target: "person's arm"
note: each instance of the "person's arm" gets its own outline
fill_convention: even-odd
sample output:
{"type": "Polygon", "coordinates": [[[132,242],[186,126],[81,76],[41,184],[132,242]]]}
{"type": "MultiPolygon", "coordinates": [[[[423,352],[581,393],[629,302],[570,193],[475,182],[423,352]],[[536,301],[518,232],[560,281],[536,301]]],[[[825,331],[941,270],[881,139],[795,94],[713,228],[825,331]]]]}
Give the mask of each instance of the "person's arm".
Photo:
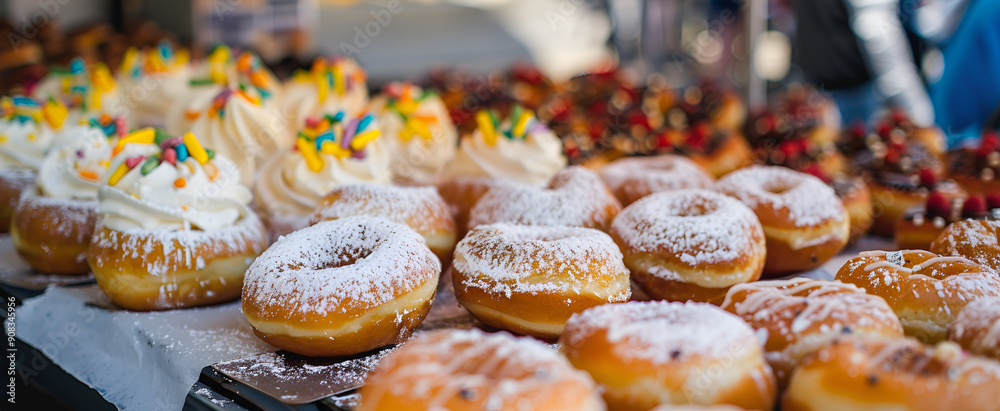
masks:
{"type": "Polygon", "coordinates": [[[899,0],[846,0],[853,13],[851,25],[853,30],[861,41],[862,51],[867,57],[876,89],[896,105],[906,111],[914,122],[925,127],[934,124],[934,112],[927,92],[913,62],[908,42],[898,15],[899,7],[899,0]]]}
{"type": "Polygon", "coordinates": [[[911,27],[918,35],[935,43],[941,44],[953,34],[961,19],[970,0],[923,0],[922,4],[915,10],[914,17],[911,27]]]}

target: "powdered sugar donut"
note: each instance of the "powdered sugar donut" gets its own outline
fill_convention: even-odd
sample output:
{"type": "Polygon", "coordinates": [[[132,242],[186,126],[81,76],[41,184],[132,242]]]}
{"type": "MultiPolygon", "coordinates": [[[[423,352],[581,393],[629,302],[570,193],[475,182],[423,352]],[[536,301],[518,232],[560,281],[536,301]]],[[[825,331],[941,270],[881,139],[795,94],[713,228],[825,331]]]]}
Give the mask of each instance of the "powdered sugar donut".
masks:
{"type": "Polygon", "coordinates": [[[775,379],[752,329],[737,317],[709,304],[666,302],[632,302],[595,307],[573,316],[567,323],[566,329],[560,340],[562,351],[574,366],[588,372],[603,389],[605,399],[612,410],[647,410],[662,403],[707,405],[730,404],[747,409],[771,410],[774,406],[776,393],[775,379]]]}
{"type": "Polygon", "coordinates": [[[836,280],[863,287],[867,292],[884,298],[900,319],[905,334],[926,342],[937,342],[945,339],[947,327],[966,304],[983,297],[1000,296],[1000,277],[990,270],[965,258],[941,256],[925,251],[905,250],[896,252],[874,251],[863,252],[858,256],[848,261],[837,273],[836,280]]]}
{"type": "Polygon", "coordinates": [[[424,239],[428,246],[445,265],[450,261],[456,242],[456,229],[451,213],[447,205],[434,187],[412,187],[376,184],[356,184],[338,187],[324,197],[319,207],[312,217],[312,223],[336,219],[356,215],[367,215],[385,218],[391,221],[406,225],[418,232],[424,239]]]}
{"type": "Polygon", "coordinates": [[[465,330],[444,330],[423,334],[413,339],[385,358],[368,378],[365,385],[360,389],[361,402],[357,411],[436,410],[464,411],[503,410],[600,411],[606,409],[595,389],[593,380],[583,372],[575,369],[560,354],[541,343],[529,338],[517,338],[505,333],[486,334],[478,329],[465,330]]]}
{"type": "Polygon", "coordinates": [[[1000,359],[1000,297],[987,297],[972,302],[965,306],[948,328],[948,339],[956,342],[965,349],[975,354],[1000,359]]]}
{"type": "Polygon", "coordinates": [[[730,289],[721,307],[741,317],[766,338],[764,347],[768,361],[773,368],[781,387],[785,385],[793,370],[806,356],[816,352],[824,345],[834,339],[845,336],[854,336],[860,338],[902,338],[902,327],[894,312],[881,297],[864,293],[864,289],[839,282],[796,278],[788,280],[762,281],[737,285],[730,289]]]}
{"type": "Polygon", "coordinates": [[[527,186],[502,186],[491,189],[477,202],[470,212],[468,227],[472,229],[479,225],[502,222],[524,225],[568,226],[594,228],[606,230],[614,217],[621,209],[621,205],[612,195],[594,172],[580,166],[572,166],[558,173],[551,179],[547,188],[538,188],[527,186]]]}
{"type": "Polygon", "coordinates": [[[738,201],[718,193],[697,188],[650,194],[624,209],[613,222],[610,233],[623,252],[625,263],[632,273],[633,278],[651,297],[679,301],[721,302],[730,286],[759,279],[765,263],[766,251],[764,233],[754,213],[738,201]]]}
{"type": "Polygon", "coordinates": [[[247,270],[243,291],[242,310],[258,336],[267,342],[282,349],[309,356],[352,355],[405,340],[428,313],[437,285],[440,263],[416,232],[401,224],[370,216],[354,216],[319,223],[283,237],[264,252],[247,270]]]}
{"type": "Polygon", "coordinates": [[[609,164],[600,170],[600,176],[607,186],[623,205],[626,206],[647,195],[657,192],[689,188],[697,188],[708,189],[714,184],[715,180],[704,168],[688,158],[676,155],[667,154],[653,157],[630,157],[617,160],[609,164]]]}
{"type": "Polygon", "coordinates": [[[569,227],[518,226],[504,223],[479,226],[472,230],[456,247],[452,272],[456,298],[473,315],[488,325],[520,333],[546,338],[555,338],[561,333],[567,319],[573,314],[597,305],[627,301],[631,294],[628,272],[623,263],[620,251],[608,235],[593,229],[569,227]]]}
{"type": "Polygon", "coordinates": [[[740,200],[754,211],[762,224],[767,242],[768,257],[762,274],[767,278],[787,273],[807,270],[818,266],[840,251],[848,241],[850,230],[850,218],[842,202],[831,188],[815,177],[783,167],[771,166],[752,166],[731,173],[722,178],[716,185],[717,190],[740,200]]]}
{"type": "Polygon", "coordinates": [[[967,219],[948,225],[940,235],[931,243],[930,251],[942,255],[965,257],[994,271],[1000,272],[1000,221],[994,220],[967,219]]]}

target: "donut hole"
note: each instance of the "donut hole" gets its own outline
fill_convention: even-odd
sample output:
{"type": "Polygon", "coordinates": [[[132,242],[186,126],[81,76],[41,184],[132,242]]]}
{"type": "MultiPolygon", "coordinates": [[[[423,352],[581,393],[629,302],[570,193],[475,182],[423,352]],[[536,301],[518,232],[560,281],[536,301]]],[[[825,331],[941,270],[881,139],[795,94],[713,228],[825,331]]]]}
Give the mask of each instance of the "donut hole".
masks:
{"type": "Polygon", "coordinates": [[[331,261],[325,263],[320,269],[330,269],[343,267],[352,265],[368,257],[373,254],[374,250],[368,249],[351,249],[347,250],[344,250],[336,256],[336,258],[331,261]]]}
{"type": "Polygon", "coordinates": [[[794,187],[786,182],[771,182],[761,187],[766,191],[775,195],[781,195],[793,188],[794,187]]]}

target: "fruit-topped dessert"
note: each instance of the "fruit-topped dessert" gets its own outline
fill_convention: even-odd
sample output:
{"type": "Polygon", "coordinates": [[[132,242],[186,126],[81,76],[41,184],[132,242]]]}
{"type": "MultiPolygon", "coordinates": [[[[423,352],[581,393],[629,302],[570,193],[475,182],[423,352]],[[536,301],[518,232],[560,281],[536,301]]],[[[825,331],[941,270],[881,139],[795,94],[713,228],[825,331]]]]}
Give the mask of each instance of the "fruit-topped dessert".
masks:
{"type": "Polygon", "coordinates": [[[557,90],[555,83],[543,73],[538,67],[523,62],[512,65],[507,74],[508,90],[511,97],[517,102],[526,108],[537,111],[557,90]]]}
{"type": "Polygon", "coordinates": [[[934,192],[929,195],[926,203],[908,210],[896,227],[895,242],[900,249],[915,249],[928,250],[933,242],[949,224],[966,219],[986,219],[992,216],[991,210],[1000,209],[1000,195],[992,194],[984,196],[972,193],[967,199],[939,192],[934,192]]]}
{"type": "Polygon", "coordinates": [[[456,154],[458,143],[458,133],[441,98],[435,92],[404,82],[394,82],[385,86],[383,92],[372,100],[371,108],[373,112],[378,114],[379,126],[383,133],[383,140],[391,153],[393,176],[395,180],[406,183],[428,184],[434,182],[443,168],[456,154]]]}
{"type": "Polygon", "coordinates": [[[507,92],[507,78],[500,73],[479,74],[464,70],[452,68],[439,68],[431,71],[427,82],[428,88],[435,90],[440,96],[448,109],[450,117],[459,130],[460,136],[465,136],[472,133],[477,128],[476,113],[481,110],[493,109],[507,112],[513,104],[513,100],[507,92]]]}
{"type": "Polygon", "coordinates": [[[728,131],[738,131],[742,129],[747,117],[747,110],[740,97],[732,88],[726,87],[714,81],[704,79],[697,84],[686,87],[679,91],[680,98],[677,102],[677,107],[683,110],[687,116],[689,123],[707,122],[716,128],[728,131]]]}
{"type": "Polygon", "coordinates": [[[976,147],[959,148],[948,153],[949,171],[949,176],[971,193],[987,194],[1000,193],[1000,141],[1000,134],[993,130],[987,130],[982,133],[980,144],[976,147]]]}
{"type": "Polygon", "coordinates": [[[387,184],[391,183],[390,154],[384,144],[379,122],[373,114],[365,113],[355,116],[340,111],[317,118],[308,118],[298,133],[294,145],[284,148],[264,163],[254,186],[256,197],[255,205],[274,238],[308,226],[310,217],[320,204],[324,196],[340,186],[351,184],[387,184]]]}

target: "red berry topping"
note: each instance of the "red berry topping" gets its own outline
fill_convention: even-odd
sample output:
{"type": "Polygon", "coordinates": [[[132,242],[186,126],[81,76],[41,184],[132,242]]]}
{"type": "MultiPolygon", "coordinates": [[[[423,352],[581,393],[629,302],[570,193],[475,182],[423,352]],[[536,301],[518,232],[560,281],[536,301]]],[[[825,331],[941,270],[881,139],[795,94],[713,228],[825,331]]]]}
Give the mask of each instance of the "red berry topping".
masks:
{"type": "Polygon", "coordinates": [[[936,184],[938,179],[936,175],[932,169],[928,168],[924,168],[919,170],[918,174],[921,186],[932,187],[936,184]]]}
{"type": "Polygon", "coordinates": [[[892,129],[893,128],[891,124],[884,122],[882,122],[877,126],[876,131],[877,129],[877,134],[883,138],[888,138],[890,133],[892,129]]]}
{"type": "Polygon", "coordinates": [[[867,130],[864,122],[859,120],[853,122],[850,126],[850,132],[853,137],[858,138],[863,138],[867,135],[867,130]]]}
{"type": "Polygon", "coordinates": [[[902,110],[896,109],[898,110],[893,110],[892,115],[892,122],[897,125],[899,125],[909,120],[908,115],[902,110]]]}
{"type": "Polygon", "coordinates": [[[985,213],[987,209],[986,201],[980,196],[974,196],[969,197],[965,202],[962,209],[962,215],[967,218],[974,217],[981,214],[985,213]]]}
{"type": "Polygon", "coordinates": [[[926,210],[929,217],[947,217],[950,215],[951,207],[949,199],[943,194],[939,192],[934,192],[930,194],[926,203],[926,210]]]}

